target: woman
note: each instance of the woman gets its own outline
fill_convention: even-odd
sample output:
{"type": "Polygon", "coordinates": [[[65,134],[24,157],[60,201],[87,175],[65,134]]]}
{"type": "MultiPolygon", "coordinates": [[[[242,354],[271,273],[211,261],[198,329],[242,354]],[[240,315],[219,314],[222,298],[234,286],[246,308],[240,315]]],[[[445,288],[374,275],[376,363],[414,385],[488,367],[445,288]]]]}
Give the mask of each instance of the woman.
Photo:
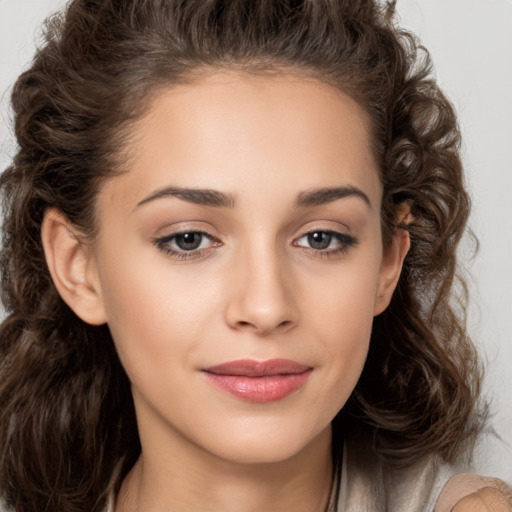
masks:
{"type": "MultiPolygon", "coordinates": [[[[2,261],[3,299],[8,315],[1,329],[0,431],[1,443],[0,489],[9,511],[257,510],[431,510],[443,485],[463,464],[486,416],[478,401],[480,373],[475,351],[453,302],[456,267],[455,251],[469,212],[458,150],[459,135],[453,110],[431,77],[428,57],[419,53],[413,37],[394,28],[392,7],[368,1],[84,1],[72,1],[63,17],[50,23],[46,43],[15,86],[13,97],[19,152],[1,179],[5,212],[2,261]]],[[[471,500],[497,500],[506,511],[508,488],[497,481],[453,478],[438,501],[438,510],[472,510],[471,500]]]]}

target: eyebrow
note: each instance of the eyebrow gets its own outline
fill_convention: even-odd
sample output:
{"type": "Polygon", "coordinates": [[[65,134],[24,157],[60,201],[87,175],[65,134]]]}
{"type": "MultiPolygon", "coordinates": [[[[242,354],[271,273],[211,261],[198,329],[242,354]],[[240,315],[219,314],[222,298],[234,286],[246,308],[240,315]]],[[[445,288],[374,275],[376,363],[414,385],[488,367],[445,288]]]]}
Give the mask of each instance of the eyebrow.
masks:
{"type": "MultiPolygon", "coordinates": [[[[151,202],[162,198],[171,197],[175,197],[184,201],[204,206],[223,208],[232,208],[235,204],[235,199],[233,195],[211,189],[201,189],[174,187],[165,187],[154,192],[137,203],[137,208],[151,202]]],[[[295,208],[312,207],[329,203],[339,199],[350,197],[359,197],[371,208],[371,203],[368,197],[363,191],[356,187],[352,186],[339,186],[341,187],[322,188],[309,190],[299,193],[295,202],[295,208]]]]}
{"type": "Polygon", "coordinates": [[[154,192],[139,202],[136,207],[139,207],[155,200],[167,197],[175,197],[187,202],[200,205],[214,207],[224,207],[226,208],[233,207],[235,203],[233,196],[219,191],[208,189],[199,189],[172,187],[165,187],[154,192]]]}
{"type": "Polygon", "coordinates": [[[314,189],[302,192],[298,196],[294,206],[299,207],[308,207],[317,206],[329,203],[339,199],[350,197],[360,197],[371,209],[371,203],[369,197],[359,188],[352,186],[341,186],[339,187],[314,189]]]}

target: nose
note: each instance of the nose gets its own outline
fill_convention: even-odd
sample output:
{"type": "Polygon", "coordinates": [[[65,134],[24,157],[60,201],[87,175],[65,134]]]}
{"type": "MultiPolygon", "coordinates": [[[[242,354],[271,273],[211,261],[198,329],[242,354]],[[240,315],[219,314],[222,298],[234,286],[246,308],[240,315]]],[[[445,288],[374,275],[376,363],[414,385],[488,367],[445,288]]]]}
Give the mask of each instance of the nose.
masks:
{"type": "Polygon", "coordinates": [[[239,256],[232,269],[232,289],[226,309],[226,322],[233,329],[253,332],[262,336],[268,335],[277,331],[282,332],[290,329],[297,324],[299,317],[293,279],[288,267],[279,255],[277,250],[267,250],[261,249],[257,251],[246,251],[239,256]]]}

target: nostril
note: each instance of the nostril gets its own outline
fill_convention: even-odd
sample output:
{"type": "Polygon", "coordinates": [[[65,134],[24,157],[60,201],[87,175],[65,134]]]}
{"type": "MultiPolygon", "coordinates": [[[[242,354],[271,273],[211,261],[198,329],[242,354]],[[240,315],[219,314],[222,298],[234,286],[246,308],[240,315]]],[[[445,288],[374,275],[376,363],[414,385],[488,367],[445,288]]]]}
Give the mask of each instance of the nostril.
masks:
{"type": "Polygon", "coordinates": [[[248,321],[240,321],[236,322],[236,329],[252,329],[263,332],[275,330],[285,330],[294,323],[288,320],[286,320],[281,322],[276,325],[270,326],[264,326],[257,323],[253,323],[248,321]]]}

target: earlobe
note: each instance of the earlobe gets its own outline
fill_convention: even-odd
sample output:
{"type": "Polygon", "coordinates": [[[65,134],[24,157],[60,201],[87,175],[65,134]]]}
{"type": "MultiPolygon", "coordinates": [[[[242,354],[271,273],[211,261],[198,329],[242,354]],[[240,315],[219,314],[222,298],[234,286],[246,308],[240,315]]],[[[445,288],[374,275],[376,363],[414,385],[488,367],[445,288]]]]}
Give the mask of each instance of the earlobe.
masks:
{"type": "MultiPolygon", "coordinates": [[[[409,232],[403,228],[396,227],[392,239],[386,247],[384,247],[382,264],[380,272],[374,309],[374,316],[381,314],[388,306],[398,282],[401,272],[404,260],[410,248],[410,239],[409,232]]],[[[405,212],[401,212],[399,224],[408,224],[410,221],[410,211],[408,206],[404,206],[405,212]]]]}
{"type": "Polygon", "coordinates": [[[100,325],[106,323],[106,319],[97,272],[96,265],[90,247],[81,241],[68,220],[60,211],[52,208],[46,211],[42,225],[41,234],[46,260],[52,279],[59,294],[72,310],[84,321],[92,325],[100,325]]]}

